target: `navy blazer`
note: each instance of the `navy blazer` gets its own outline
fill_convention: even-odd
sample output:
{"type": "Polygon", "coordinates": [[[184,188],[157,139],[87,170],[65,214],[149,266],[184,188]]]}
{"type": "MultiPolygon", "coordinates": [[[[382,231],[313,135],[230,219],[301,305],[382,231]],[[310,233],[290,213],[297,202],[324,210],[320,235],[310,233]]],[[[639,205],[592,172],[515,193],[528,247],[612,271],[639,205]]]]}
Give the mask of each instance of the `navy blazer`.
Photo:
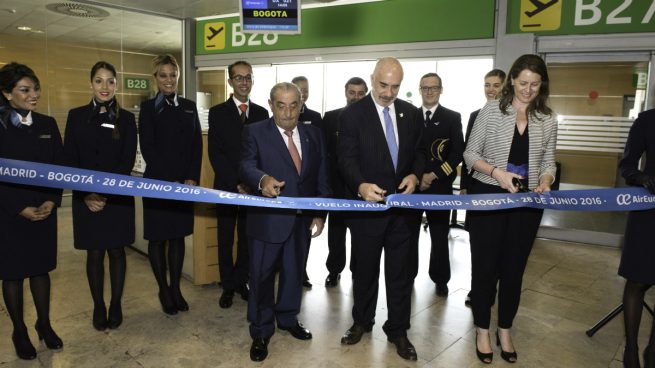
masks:
{"type": "Polygon", "coordinates": [[[364,98],[346,107],[339,116],[340,125],[339,138],[337,145],[337,156],[339,167],[348,188],[347,197],[357,199],[359,185],[363,183],[373,183],[387,191],[387,195],[395,193],[403,178],[410,174],[414,174],[420,179],[425,163],[425,153],[419,145],[422,127],[415,123],[417,111],[416,107],[400,99],[396,99],[394,103],[398,134],[398,160],[397,167],[395,171],[379,116],[371,94],[364,98]]]}
{"type": "Polygon", "coordinates": [[[344,108],[340,108],[326,112],[323,118],[324,132],[324,137],[326,138],[326,142],[330,181],[331,187],[335,198],[345,198],[345,185],[338,166],[337,155],[337,148],[339,125],[339,116],[344,108]]]}
{"type": "Polygon", "coordinates": [[[462,132],[461,115],[454,111],[446,108],[439,104],[434,114],[430,117],[430,121],[426,125],[423,113],[422,108],[418,108],[417,124],[423,126],[422,139],[421,144],[427,155],[425,164],[424,173],[434,172],[437,177],[429,188],[422,192],[432,194],[452,194],[452,185],[457,176],[457,167],[462,162],[464,147],[464,140],[462,132]]]}
{"type": "Polygon", "coordinates": [[[144,177],[169,181],[183,182],[189,178],[199,183],[202,160],[202,134],[195,102],[178,96],[179,105],[174,107],[164,104],[163,111],[155,111],[155,98],[142,102],[139,114],[139,140],[141,153],[146,163],[144,177]]]}
{"type": "Polygon", "coordinates": [[[318,128],[322,131],[324,130],[324,124],[321,115],[316,111],[309,109],[304,103],[301,112],[298,119],[300,125],[310,125],[314,126],[318,128]]]}
{"type": "MultiPolygon", "coordinates": [[[[253,190],[259,188],[261,178],[265,175],[269,175],[280,181],[284,181],[286,185],[282,188],[281,196],[288,197],[331,197],[331,192],[328,181],[326,151],[321,131],[313,126],[298,125],[301,143],[302,156],[301,175],[298,174],[287,147],[273,119],[273,117],[263,121],[245,126],[243,130],[241,157],[239,176],[241,180],[253,190]]],[[[273,243],[281,243],[288,239],[293,229],[297,214],[297,210],[257,207],[248,207],[247,226],[247,235],[262,241],[273,243]]],[[[310,211],[303,211],[303,216],[307,221],[308,227],[312,217],[323,215],[310,211]]]]}
{"type": "MultiPolygon", "coordinates": [[[[215,173],[214,188],[232,192],[237,192],[238,178],[238,170],[241,148],[241,140],[243,125],[240,119],[241,112],[234,102],[234,98],[230,97],[226,101],[213,107],[209,110],[208,151],[208,155],[213,169],[215,173]]],[[[265,108],[250,101],[249,104],[249,112],[245,124],[268,119],[268,112],[265,108]]]]}

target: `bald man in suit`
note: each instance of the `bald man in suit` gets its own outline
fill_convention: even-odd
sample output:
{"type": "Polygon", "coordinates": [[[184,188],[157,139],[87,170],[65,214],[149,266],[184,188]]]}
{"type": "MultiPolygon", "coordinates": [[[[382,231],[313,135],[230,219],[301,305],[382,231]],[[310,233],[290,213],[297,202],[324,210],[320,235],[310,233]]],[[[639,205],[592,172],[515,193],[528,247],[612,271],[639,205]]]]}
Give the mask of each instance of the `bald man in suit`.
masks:
{"type": "MultiPolygon", "coordinates": [[[[348,189],[347,197],[372,202],[382,202],[386,195],[397,193],[411,194],[417,187],[419,178],[423,171],[425,155],[420,148],[421,127],[415,124],[417,108],[407,102],[396,99],[403,77],[403,70],[399,61],[393,58],[382,58],[377,63],[371,78],[371,94],[347,107],[340,116],[340,127],[338,147],[338,160],[340,169],[348,189]]],[[[341,344],[350,345],[358,343],[365,332],[371,331],[374,321],[377,302],[381,253],[385,253],[385,277],[387,296],[388,318],[382,327],[389,341],[394,344],[399,355],[406,360],[417,360],[416,350],[407,337],[407,331],[410,327],[411,299],[413,280],[409,274],[411,226],[415,216],[413,211],[396,208],[381,212],[358,212],[350,214],[347,223],[351,231],[352,251],[357,263],[353,275],[354,304],[352,313],[354,322],[341,339],[341,344]]]]}

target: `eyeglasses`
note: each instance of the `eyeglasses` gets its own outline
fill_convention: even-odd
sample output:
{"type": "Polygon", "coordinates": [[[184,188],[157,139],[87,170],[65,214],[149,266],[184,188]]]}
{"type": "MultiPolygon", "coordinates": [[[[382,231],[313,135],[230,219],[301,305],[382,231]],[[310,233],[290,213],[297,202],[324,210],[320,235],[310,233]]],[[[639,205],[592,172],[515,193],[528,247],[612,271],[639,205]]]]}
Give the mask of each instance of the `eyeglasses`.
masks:
{"type": "Polygon", "coordinates": [[[239,75],[235,75],[230,78],[231,79],[237,82],[247,81],[248,82],[252,82],[253,77],[249,74],[245,76],[239,75]]]}
{"type": "Polygon", "coordinates": [[[442,90],[442,86],[433,86],[429,87],[420,87],[419,90],[423,92],[435,93],[440,91],[442,90]]]}

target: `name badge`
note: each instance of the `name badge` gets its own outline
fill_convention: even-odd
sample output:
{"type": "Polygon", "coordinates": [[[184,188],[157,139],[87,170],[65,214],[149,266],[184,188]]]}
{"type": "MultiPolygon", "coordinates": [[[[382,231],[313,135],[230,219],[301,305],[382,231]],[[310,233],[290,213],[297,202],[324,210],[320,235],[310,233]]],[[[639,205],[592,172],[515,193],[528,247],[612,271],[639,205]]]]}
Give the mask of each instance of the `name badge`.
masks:
{"type": "Polygon", "coordinates": [[[51,139],[51,135],[50,134],[47,134],[43,135],[39,135],[39,137],[37,138],[42,139],[51,139]]]}
{"type": "Polygon", "coordinates": [[[104,123],[100,125],[102,126],[100,127],[103,127],[113,129],[115,128],[115,125],[114,124],[104,123]]]}
{"type": "Polygon", "coordinates": [[[192,110],[185,110],[184,109],[185,113],[193,114],[195,112],[192,110]]]}
{"type": "Polygon", "coordinates": [[[303,121],[303,124],[307,125],[311,125],[312,122],[310,121],[303,121]]]}

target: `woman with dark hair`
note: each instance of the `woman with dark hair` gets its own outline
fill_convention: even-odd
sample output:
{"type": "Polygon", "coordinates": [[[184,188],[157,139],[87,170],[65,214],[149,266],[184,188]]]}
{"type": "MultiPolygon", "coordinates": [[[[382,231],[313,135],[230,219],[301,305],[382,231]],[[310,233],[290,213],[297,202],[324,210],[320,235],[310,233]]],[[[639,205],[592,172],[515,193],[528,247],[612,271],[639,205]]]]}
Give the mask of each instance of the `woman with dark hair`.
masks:
{"type": "MultiPolygon", "coordinates": [[[[49,272],[56,268],[57,246],[57,207],[61,202],[61,190],[27,185],[0,183],[0,261],[0,277],[5,305],[13,325],[12,339],[18,358],[29,360],[36,358],[36,351],[30,340],[23,316],[23,289],[24,279],[29,278],[31,291],[37,313],[36,330],[40,340],[44,340],[48,349],[60,349],[64,344],[51,327],[50,316],[50,281],[49,272]]],[[[27,66],[13,62],[3,66],[0,71],[0,157],[10,159],[61,165],[63,156],[61,136],[55,120],[51,117],[35,112],[40,95],[40,83],[34,72],[27,66]]]]}
{"type": "MultiPolygon", "coordinates": [[[[499,69],[493,69],[484,76],[484,91],[487,102],[495,100],[500,97],[502,87],[506,77],[506,73],[499,69]]],[[[460,194],[465,195],[472,179],[472,175],[467,170],[466,162],[462,162],[462,166],[460,182],[460,194]]],[[[470,134],[480,110],[480,108],[470,114],[469,120],[467,126],[465,136],[465,141],[468,142],[470,134]]],[[[469,291],[465,299],[465,305],[470,307],[471,292],[469,291]]],[[[468,220],[465,220],[465,228],[468,229],[468,220]]],[[[495,292],[493,298],[495,300],[495,292]]]]}
{"type": "MultiPolygon", "coordinates": [[[[172,55],[160,55],[153,60],[153,74],[158,90],[155,97],[142,103],[139,115],[139,127],[140,149],[146,164],[144,177],[191,185],[197,185],[199,181],[202,156],[201,128],[195,103],[176,94],[179,75],[179,65],[172,55]]],[[[175,314],[179,311],[188,311],[189,307],[180,290],[180,281],[185,252],[184,236],[192,234],[194,221],[193,202],[143,198],[144,216],[144,238],[148,240],[148,254],[153,271],[159,287],[159,297],[163,310],[167,314],[175,314]],[[165,256],[165,244],[168,243],[168,263],[165,256]],[[167,279],[167,263],[170,269],[170,285],[167,279]]]]}
{"type": "MultiPolygon", "coordinates": [[[[121,302],[126,270],[126,256],[124,247],[134,242],[135,228],[134,201],[133,197],[74,191],[72,200],[74,245],[76,249],[83,249],[87,251],[86,269],[88,281],[94,306],[92,323],[94,327],[100,331],[110,328],[115,330],[123,321],[121,302]],[[104,299],[104,264],[105,252],[109,257],[109,267],[111,287],[111,298],[108,315],[104,299]]],[[[126,175],[130,175],[135,159],[137,140],[135,118],[133,114],[120,108],[115,96],[117,83],[115,66],[101,60],[91,68],[90,81],[93,97],[89,104],[70,110],[65,131],[64,148],[69,166],[126,175]]]]}
{"type": "MultiPolygon", "coordinates": [[[[652,226],[655,222],[655,210],[629,212],[625,232],[625,239],[618,273],[626,279],[623,297],[625,334],[626,339],[623,360],[624,367],[639,367],[639,349],[637,344],[645,293],[655,282],[655,249],[652,245],[653,234],[652,226]]],[[[626,144],[623,157],[619,165],[621,173],[628,185],[645,187],[651,194],[655,194],[655,147],[655,109],[640,113],[632,126],[626,144]],[[646,163],[643,171],[639,169],[639,163],[644,153],[646,163]]],[[[644,359],[644,368],[655,368],[655,321],[653,323],[648,344],[643,353],[644,359]]]]}
{"type": "MultiPolygon", "coordinates": [[[[549,79],[545,62],[538,55],[523,55],[514,62],[502,90],[500,100],[489,101],[480,111],[473,127],[464,155],[466,163],[473,176],[468,190],[469,194],[509,193],[531,190],[537,193],[548,192],[555,178],[556,167],[554,157],[557,135],[557,121],[547,102],[549,91],[549,79]]],[[[511,339],[510,330],[519,305],[523,273],[542,217],[543,210],[530,208],[518,208],[490,211],[468,211],[472,266],[472,290],[471,301],[476,329],[476,354],[482,362],[489,364],[493,359],[489,331],[492,299],[498,282],[498,328],[496,332],[496,342],[501,348],[501,357],[511,363],[517,362],[517,354],[511,339]]]]}

